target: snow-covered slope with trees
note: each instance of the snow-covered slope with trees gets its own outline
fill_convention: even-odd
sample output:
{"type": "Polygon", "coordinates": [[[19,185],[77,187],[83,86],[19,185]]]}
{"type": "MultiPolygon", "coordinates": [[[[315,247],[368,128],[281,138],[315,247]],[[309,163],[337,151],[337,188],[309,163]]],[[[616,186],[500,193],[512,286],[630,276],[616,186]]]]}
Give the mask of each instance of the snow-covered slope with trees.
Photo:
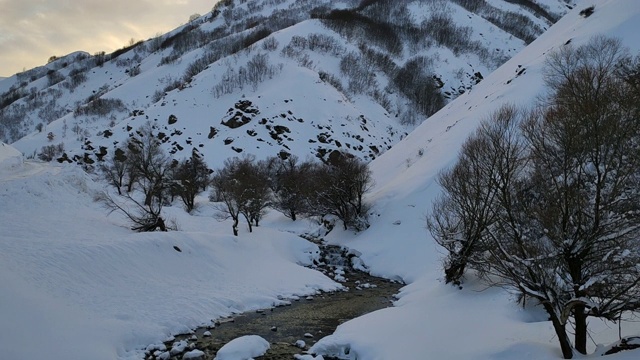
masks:
{"type": "Polygon", "coordinates": [[[485,76],[549,27],[569,6],[564,0],[548,0],[533,8],[499,0],[481,2],[433,0],[400,2],[388,1],[254,1],[220,2],[212,12],[162,36],[130,45],[111,54],[90,54],[78,52],[55,58],[44,66],[26,71],[0,82],[0,139],[12,144],[30,158],[43,152],[43,146],[57,145],[56,159],[66,152],[68,158],[82,162],[96,153],[111,152],[135,129],[146,120],[157,121],[166,131],[166,148],[179,157],[187,156],[197,147],[213,168],[230,156],[249,153],[262,157],[282,152],[322,157],[333,150],[346,150],[368,161],[378,156],[448,101],[469,90],[485,76]],[[170,115],[177,117],[177,123],[167,124],[170,115]]]}
{"type": "Polygon", "coordinates": [[[169,211],[182,230],[165,233],[132,233],[118,216],[110,215],[91,199],[103,184],[96,183],[78,167],[26,162],[23,168],[15,168],[11,171],[0,170],[0,225],[2,229],[0,263],[0,313],[3,320],[0,329],[1,357],[9,359],[91,359],[141,358],[147,345],[160,342],[172,335],[232,314],[282,304],[295,295],[314,295],[320,290],[335,290],[342,286],[318,272],[304,267],[318,256],[316,246],[298,237],[295,233],[279,231],[278,223],[265,226],[241,237],[232,237],[227,223],[217,221],[206,206],[200,216],[188,216],[180,207],[169,211]]]}
{"type": "MultiPolygon", "coordinates": [[[[203,206],[191,216],[177,206],[165,209],[181,231],[140,234],[132,233],[118,214],[109,214],[91,198],[106,185],[72,165],[19,160],[10,170],[0,167],[0,357],[15,359],[139,359],[148,345],[230,313],[272,306],[296,295],[304,295],[341,286],[317,272],[301,267],[315,259],[317,248],[294,234],[310,230],[307,223],[294,223],[272,212],[252,234],[231,237],[228,223],[215,221],[205,198],[197,199],[203,206]]],[[[376,186],[368,198],[373,204],[371,227],[358,234],[334,229],[327,240],[356,249],[372,273],[408,282],[395,306],[342,324],[335,334],[319,341],[313,350],[327,354],[341,354],[348,359],[470,359],[553,359],[561,357],[549,323],[536,307],[520,308],[507,293],[468,278],[462,290],[443,284],[440,264],[441,252],[425,229],[425,214],[440,191],[434,179],[439,170],[454,163],[459,146],[483,119],[506,102],[528,107],[543,90],[541,75],[545,55],[569,42],[580,45],[599,33],[619,38],[636,53],[640,48],[637,33],[640,9],[634,0],[597,0],[594,14],[584,19],[576,8],[544,34],[491,75],[482,71],[484,80],[460,96],[371,163],[376,186]]],[[[351,97],[320,80],[319,71],[298,64],[299,60],[273,52],[270,64],[284,63],[280,76],[243,90],[247,94],[228,94],[212,101],[212,90],[229,66],[221,59],[187,83],[164,94],[164,87],[205,51],[199,48],[162,67],[156,64],[171,52],[170,48],[142,60],[140,73],[132,77],[124,72],[133,68],[108,62],[89,71],[92,79],[80,84],[106,99],[122,99],[126,110],[109,112],[106,116],[79,111],[77,118],[68,112],[89,95],[61,90],[70,107],[41,130],[13,143],[21,151],[30,155],[45,145],[64,141],[66,149],[87,145],[86,136],[94,149],[123,141],[131,130],[150,119],[172,136],[166,147],[188,149],[210,140],[219,145],[202,151],[213,166],[221,163],[227,156],[238,154],[231,146],[265,157],[283,150],[300,155],[313,154],[319,142],[318,124],[344,147],[365,142],[350,140],[366,126],[373,139],[389,133],[386,126],[398,126],[394,118],[366,94],[351,97]],[[235,130],[220,124],[232,108],[251,120],[235,130]],[[155,92],[150,83],[161,91],[157,103],[143,104],[155,92]],[[243,140],[237,133],[247,133],[254,130],[256,141],[243,140]],[[284,95],[279,79],[293,86],[284,95]],[[278,133],[276,124],[290,128],[278,133]],[[314,140],[313,148],[299,144],[314,140]],[[111,80],[104,93],[98,88],[111,80]],[[213,126],[218,132],[208,139],[213,126]],[[169,124],[172,113],[177,121],[169,124]]],[[[317,19],[304,21],[275,33],[279,52],[296,35],[306,37],[322,28],[317,19]]],[[[600,344],[617,340],[617,326],[596,322],[591,325],[600,344]]],[[[338,73],[338,59],[313,55],[309,59],[338,73]]],[[[640,330],[634,323],[622,323],[623,335],[639,334],[640,330]]],[[[240,52],[233,69],[246,64],[255,54],[240,52]]],[[[11,148],[1,145],[0,159],[19,159],[11,148]]],[[[536,2],[548,6],[551,12],[562,10],[562,2],[547,0],[536,2]]],[[[485,3],[510,9],[520,9],[509,2],[492,0],[485,3]]],[[[610,356],[615,359],[634,359],[638,355],[633,352],[610,356]]],[[[493,34],[506,44],[510,37],[488,29],[483,34],[493,34]]],[[[0,87],[11,88],[17,77],[0,81],[0,87]]],[[[410,3],[411,14],[421,13],[422,4],[410,3]]],[[[286,9],[290,2],[274,2],[274,9],[286,9]]],[[[452,3],[456,14],[474,17],[452,3]]],[[[44,77],[28,84],[45,87],[44,77]]],[[[396,128],[396,141],[407,128],[396,128]]],[[[26,125],[30,132],[40,119],[26,125]]],[[[345,48],[355,49],[354,44],[342,43],[345,48]]],[[[372,158],[368,149],[360,154],[372,158]]],[[[45,73],[58,63],[48,64],[45,73]]],[[[211,26],[216,20],[198,26],[211,26]]]]}
{"type": "MultiPolygon", "coordinates": [[[[385,276],[398,276],[412,284],[404,289],[395,307],[364,316],[340,326],[335,334],[322,340],[313,349],[322,353],[339,353],[349,349],[357,358],[376,359],[402,358],[499,359],[514,358],[549,359],[562,357],[551,324],[543,313],[535,309],[524,309],[509,295],[501,290],[488,289],[485,284],[469,279],[462,290],[444,284],[441,259],[445,251],[437,246],[426,229],[426,216],[433,201],[440,193],[436,178],[441,169],[453,165],[457,157],[457,150],[478,125],[504,104],[526,107],[535,105],[536,98],[545,93],[542,74],[546,55],[570,43],[575,46],[583,45],[594,36],[602,35],[617,38],[636,56],[640,50],[640,41],[636,35],[640,18],[640,6],[634,1],[609,0],[582,4],[564,17],[547,32],[489,76],[471,91],[461,96],[422,124],[400,143],[371,164],[377,184],[372,196],[378,217],[366,231],[355,236],[336,235],[333,241],[359,250],[373,272],[385,276]],[[587,18],[578,14],[581,10],[595,4],[595,12],[587,18]]],[[[591,324],[597,343],[610,343],[618,339],[618,325],[610,323],[600,323],[594,320],[591,324]]],[[[621,322],[622,336],[637,335],[640,329],[634,320],[621,322]]],[[[620,354],[620,358],[631,359],[638,355],[620,354]]]]}

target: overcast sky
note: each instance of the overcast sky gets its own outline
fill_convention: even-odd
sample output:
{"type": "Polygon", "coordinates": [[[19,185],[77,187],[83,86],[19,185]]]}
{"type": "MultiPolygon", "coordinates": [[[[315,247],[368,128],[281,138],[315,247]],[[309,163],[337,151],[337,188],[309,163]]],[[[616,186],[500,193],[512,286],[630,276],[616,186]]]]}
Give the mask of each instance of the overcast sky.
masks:
{"type": "Polygon", "coordinates": [[[218,0],[0,0],[0,77],[7,77],[23,70],[46,64],[47,60],[53,55],[60,56],[79,50],[86,51],[92,54],[99,51],[111,52],[129,43],[130,39],[145,40],[159,33],[165,33],[188,21],[190,15],[195,13],[202,14],[209,12],[218,0]]]}

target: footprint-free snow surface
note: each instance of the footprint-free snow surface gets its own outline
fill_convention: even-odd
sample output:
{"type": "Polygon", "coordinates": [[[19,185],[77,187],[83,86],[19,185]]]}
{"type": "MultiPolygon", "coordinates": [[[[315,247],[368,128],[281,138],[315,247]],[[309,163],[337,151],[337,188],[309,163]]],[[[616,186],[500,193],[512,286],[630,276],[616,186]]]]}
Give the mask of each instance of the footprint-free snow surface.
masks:
{"type": "MultiPolygon", "coordinates": [[[[19,160],[11,149],[2,144],[0,158],[0,359],[139,359],[147,345],[160,343],[168,337],[233,313],[268,307],[292,297],[336,289],[341,286],[318,272],[302,267],[317,257],[317,247],[295,235],[312,227],[309,223],[291,222],[272,212],[251,235],[243,228],[239,237],[232,237],[230,223],[215,221],[207,201],[200,199],[201,206],[194,215],[187,215],[180,207],[168,208],[165,213],[179,224],[180,232],[136,234],[127,229],[125,220],[116,214],[109,214],[92,200],[94,193],[104,187],[74,165],[60,166],[19,160]]],[[[604,1],[583,1],[538,39],[472,89],[433,116],[370,165],[377,185],[367,199],[375,205],[371,228],[359,234],[334,230],[327,240],[355,249],[373,274],[407,281],[394,307],[378,311],[339,325],[336,333],[319,340],[311,350],[328,355],[340,355],[348,359],[556,359],[562,357],[550,324],[537,308],[520,308],[506,293],[469,280],[462,290],[443,284],[440,266],[442,254],[425,229],[424,215],[439,191],[434,179],[440,169],[453,163],[459,146],[480,121],[505,103],[528,106],[542,90],[541,70],[546,55],[570,42],[578,46],[598,34],[617,37],[636,54],[639,49],[640,5],[636,0],[612,0],[604,1]],[[581,8],[596,4],[595,12],[586,19],[578,14],[581,8]]],[[[598,342],[607,343],[617,340],[618,326],[593,320],[590,325],[598,342]]],[[[623,322],[622,335],[639,334],[639,324],[623,322]]],[[[636,359],[639,354],[630,352],[608,357],[615,359],[636,359]]]]}

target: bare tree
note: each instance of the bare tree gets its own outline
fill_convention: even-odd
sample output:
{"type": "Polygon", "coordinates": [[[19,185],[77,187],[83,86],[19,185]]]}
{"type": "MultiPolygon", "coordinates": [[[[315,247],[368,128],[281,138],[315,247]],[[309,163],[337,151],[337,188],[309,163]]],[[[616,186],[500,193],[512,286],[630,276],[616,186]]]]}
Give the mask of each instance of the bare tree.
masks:
{"type": "MultiPolygon", "coordinates": [[[[127,162],[127,158],[124,151],[118,148],[117,148],[114,155],[105,162],[100,164],[99,168],[101,171],[106,181],[117,189],[119,195],[122,195],[122,189],[127,183],[127,176],[129,173],[129,162],[127,162]]],[[[132,191],[129,187],[128,192],[132,191]]],[[[132,186],[132,182],[128,183],[132,186]]]]}
{"type": "Polygon", "coordinates": [[[152,201],[164,202],[168,190],[171,184],[170,172],[172,164],[171,160],[161,148],[161,142],[154,134],[154,129],[151,123],[147,122],[136,131],[136,136],[131,137],[127,143],[127,158],[129,163],[131,176],[136,179],[136,183],[145,196],[144,205],[150,205],[152,201]]]}
{"type": "Polygon", "coordinates": [[[309,161],[300,163],[294,154],[285,159],[279,157],[275,157],[268,159],[269,175],[270,184],[273,196],[272,207],[287,217],[295,221],[299,215],[308,212],[307,207],[308,201],[311,191],[311,187],[308,180],[311,176],[311,171],[314,165],[309,161]]]}
{"type": "Polygon", "coordinates": [[[614,321],[625,311],[640,308],[640,271],[636,266],[640,261],[640,249],[636,241],[640,233],[640,218],[635,214],[640,208],[640,194],[637,181],[640,167],[638,107],[637,98],[624,80],[616,76],[615,69],[628,56],[618,40],[600,37],[579,48],[568,48],[551,56],[548,64],[547,83],[553,91],[551,102],[543,112],[539,112],[525,125],[524,134],[531,146],[534,166],[531,186],[535,197],[530,207],[533,211],[531,216],[544,231],[544,236],[559,258],[556,268],[562,280],[556,295],[557,313],[561,314],[561,323],[573,316],[575,331],[574,346],[578,352],[585,354],[587,339],[587,318],[591,316],[602,317],[614,321]]]}
{"type": "Polygon", "coordinates": [[[519,126],[523,113],[512,106],[505,106],[492,115],[491,119],[484,122],[476,132],[463,144],[458,161],[453,168],[439,173],[438,182],[445,192],[434,203],[431,213],[427,219],[427,226],[437,243],[446,249],[449,253],[444,265],[445,279],[447,283],[459,284],[468,262],[477,270],[482,270],[486,260],[483,256],[488,245],[483,241],[487,228],[494,222],[497,215],[495,208],[504,187],[525,164],[525,148],[518,134],[519,126]]]}
{"type": "MultiPolygon", "coordinates": [[[[640,309],[640,247],[637,240],[640,236],[640,131],[638,94],[628,77],[619,76],[619,65],[629,61],[628,55],[617,40],[599,37],[578,48],[568,46],[550,56],[547,64],[545,78],[551,92],[542,107],[526,116],[513,118],[520,127],[508,126],[500,120],[500,111],[468,143],[477,142],[480,164],[489,164],[490,172],[474,172],[479,167],[471,162],[471,172],[460,174],[483,177],[479,180],[456,177],[451,172],[440,178],[444,193],[442,200],[435,203],[434,212],[444,210],[445,214],[432,215],[430,227],[436,239],[450,251],[450,263],[466,256],[468,265],[488,275],[487,280],[536,300],[546,311],[556,333],[564,358],[572,358],[574,350],[583,354],[587,353],[588,317],[597,317],[619,322],[623,313],[640,309]],[[475,243],[470,255],[459,251],[463,246],[475,243]],[[573,325],[574,341],[572,345],[566,326],[573,325]],[[481,209],[486,216],[471,213],[473,209],[481,209]],[[448,247],[450,239],[463,245],[448,247]],[[479,191],[477,184],[487,184],[485,190],[479,191]]],[[[469,154],[463,149],[462,162],[453,169],[468,163],[469,154]]]]}
{"type": "Polygon", "coordinates": [[[162,205],[158,202],[152,202],[147,205],[137,199],[134,194],[125,192],[124,195],[118,198],[113,196],[106,191],[103,191],[96,196],[95,200],[101,203],[111,212],[117,211],[125,215],[131,221],[132,225],[131,229],[138,232],[151,232],[156,230],[167,231],[168,229],[161,215],[162,205]]]}
{"type": "Polygon", "coordinates": [[[268,176],[265,165],[254,161],[254,157],[236,158],[225,160],[224,167],[214,174],[212,184],[213,190],[210,199],[217,203],[218,217],[225,219],[231,218],[233,222],[232,228],[234,235],[238,236],[238,226],[240,214],[244,217],[251,233],[254,225],[258,226],[266,208],[270,203],[270,191],[268,181],[268,176]]]}
{"type": "Polygon", "coordinates": [[[352,228],[358,230],[365,230],[368,226],[368,216],[369,206],[364,200],[364,195],[373,187],[373,181],[368,165],[350,154],[340,154],[330,163],[316,165],[311,173],[312,184],[311,182],[312,193],[309,198],[310,203],[308,207],[309,215],[316,216],[333,215],[342,221],[344,229],[352,228]]]}
{"type": "Polygon", "coordinates": [[[230,219],[233,221],[232,228],[234,236],[238,236],[238,228],[240,213],[239,204],[236,200],[236,193],[239,192],[239,184],[234,177],[236,164],[232,160],[227,159],[223,168],[215,172],[211,182],[212,188],[210,196],[210,201],[217,203],[215,206],[218,213],[215,215],[220,219],[230,219]]]}
{"type": "Polygon", "coordinates": [[[175,169],[173,176],[174,181],[172,187],[172,192],[179,196],[183,202],[187,212],[191,212],[195,207],[195,198],[198,193],[205,191],[211,181],[211,175],[212,171],[208,168],[201,154],[194,148],[191,157],[179,163],[175,169]]]}
{"type": "Polygon", "coordinates": [[[269,186],[269,182],[267,166],[266,162],[256,162],[251,158],[245,158],[241,160],[236,177],[242,186],[242,192],[238,194],[238,200],[240,204],[240,213],[245,217],[250,233],[252,230],[252,225],[259,226],[259,222],[265,214],[265,210],[271,203],[271,192],[269,186]]]}
{"type": "Polygon", "coordinates": [[[133,224],[132,230],[143,232],[157,230],[168,231],[161,213],[171,181],[170,176],[172,163],[160,146],[161,142],[154,136],[154,129],[152,124],[148,122],[137,130],[127,143],[126,151],[116,152],[111,162],[103,166],[103,174],[108,182],[116,187],[120,196],[115,198],[106,191],[96,197],[108,210],[122,212],[133,224]],[[121,188],[125,185],[125,178],[129,189],[123,193],[121,188]]]}

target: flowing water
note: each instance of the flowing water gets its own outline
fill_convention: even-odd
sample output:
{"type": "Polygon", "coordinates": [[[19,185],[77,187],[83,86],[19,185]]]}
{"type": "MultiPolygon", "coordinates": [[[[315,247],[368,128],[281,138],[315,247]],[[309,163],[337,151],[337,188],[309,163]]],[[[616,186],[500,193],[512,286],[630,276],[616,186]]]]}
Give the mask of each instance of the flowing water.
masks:
{"type": "MultiPolygon", "coordinates": [[[[374,277],[364,272],[355,270],[350,266],[353,255],[338,247],[321,245],[322,254],[318,269],[333,278],[338,277],[347,290],[328,293],[292,300],[290,305],[283,306],[240,314],[230,318],[220,320],[214,326],[198,328],[190,334],[175,336],[175,340],[166,343],[168,351],[174,342],[184,340],[189,343],[188,349],[199,349],[206,354],[204,359],[213,359],[217,351],[225,344],[235,338],[246,335],[258,335],[270,342],[271,348],[265,355],[255,359],[293,359],[295,354],[302,354],[319,339],[334,332],[337,326],[346,321],[373,311],[391,306],[395,295],[403,285],[399,282],[374,277]],[[294,345],[299,339],[306,343],[303,349],[294,345]]],[[[177,353],[169,359],[182,359],[182,353],[177,353]]],[[[146,359],[158,359],[154,354],[149,354],[146,359]]]]}

